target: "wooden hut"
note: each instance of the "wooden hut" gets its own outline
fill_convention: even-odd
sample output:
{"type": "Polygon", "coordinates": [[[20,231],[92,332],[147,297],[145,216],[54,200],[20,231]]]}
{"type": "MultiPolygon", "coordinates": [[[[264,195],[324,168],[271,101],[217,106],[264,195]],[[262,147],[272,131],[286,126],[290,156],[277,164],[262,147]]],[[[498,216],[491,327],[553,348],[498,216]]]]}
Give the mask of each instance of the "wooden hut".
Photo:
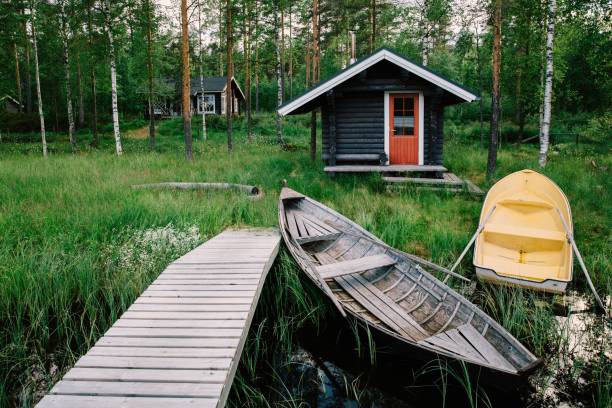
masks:
{"type": "Polygon", "coordinates": [[[390,50],[383,48],[356,62],[329,79],[317,85],[278,108],[279,115],[300,114],[320,108],[322,120],[322,155],[328,172],[345,171],[443,171],[443,119],[445,106],[477,100],[478,95],[456,83],[390,50]]]}
{"type": "Polygon", "coordinates": [[[22,111],[23,105],[18,101],[14,98],[9,95],[5,95],[0,98],[0,112],[14,113],[18,113],[22,111]]]}

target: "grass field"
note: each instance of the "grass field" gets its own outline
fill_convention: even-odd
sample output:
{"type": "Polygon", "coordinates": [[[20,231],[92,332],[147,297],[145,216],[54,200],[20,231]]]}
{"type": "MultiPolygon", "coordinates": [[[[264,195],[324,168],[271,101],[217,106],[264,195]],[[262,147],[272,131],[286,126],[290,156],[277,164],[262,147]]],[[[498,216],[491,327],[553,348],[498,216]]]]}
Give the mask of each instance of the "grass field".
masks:
{"type": "MultiPolygon", "coordinates": [[[[331,179],[324,174],[322,161],[311,162],[308,156],[308,119],[298,118],[286,122],[285,133],[290,149],[282,150],[274,142],[272,117],[257,117],[254,142],[246,143],[243,122],[236,125],[234,151],[228,155],[221,124],[214,122],[207,141],[194,142],[194,162],[184,161],[180,121],[160,122],[157,151],[149,152],[147,140],[136,136],[124,139],[124,156],[114,157],[111,136],[105,136],[100,150],[88,148],[89,134],[81,131],[79,153],[71,154],[65,135],[50,135],[50,157],[43,160],[35,135],[19,143],[0,142],[0,406],[30,406],[117,318],[172,259],[229,226],[276,226],[277,196],[284,178],[292,188],[311,196],[348,216],[394,247],[450,266],[477,227],[481,198],[409,189],[400,193],[389,193],[376,176],[342,176],[331,179]],[[163,181],[219,181],[257,185],[265,192],[258,202],[232,192],[137,191],[130,188],[132,184],[163,181]]],[[[609,296],[612,286],[610,222],[612,218],[611,159],[608,145],[565,145],[553,154],[545,172],[566,192],[573,210],[576,239],[600,293],[609,296]]],[[[262,331],[287,347],[293,343],[295,330],[307,321],[317,323],[323,310],[317,309],[317,294],[304,287],[291,258],[281,253],[258,312],[259,330],[253,330],[248,345],[251,351],[243,360],[232,400],[236,406],[261,404],[269,395],[258,387],[257,356],[266,354],[262,331]]],[[[553,362],[564,350],[549,299],[524,291],[480,285],[471,299],[484,306],[487,311],[538,355],[553,362]]],[[[469,126],[446,126],[445,166],[485,188],[486,151],[467,135],[469,126]]],[[[583,404],[603,407],[612,402],[608,343],[598,348],[601,358],[582,371],[587,383],[583,404]]],[[[515,170],[537,167],[537,146],[502,146],[496,180],[515,170]]],[[[586,283],[577,268],[572,288],[586,293],[586,283]]],[[[466,259],[460,271],[473,279],[471,263],[466,259]]]]}

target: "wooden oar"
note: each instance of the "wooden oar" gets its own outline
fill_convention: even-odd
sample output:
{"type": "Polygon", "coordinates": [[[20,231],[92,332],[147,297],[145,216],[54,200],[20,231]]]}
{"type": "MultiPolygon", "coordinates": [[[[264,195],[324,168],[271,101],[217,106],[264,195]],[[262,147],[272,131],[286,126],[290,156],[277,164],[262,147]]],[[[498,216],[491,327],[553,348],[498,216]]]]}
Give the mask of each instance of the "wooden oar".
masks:
{"type": "MultiPolygon", "coordinates": [[[[464,257],[467,253],[469,249],[474,243],[477,237],[482,231],[486,223],[492,214],[496,207],[495,204],[489,211],[483,221],[479,226],[459,257],[450,270],[452,273],[460,263],[464,257]]],[[[450,274],[442,281],[445,283],[447,282],[451,275],[450,274]]]]}
{"type": "Polygon", "coordinates": [[[581,268],[584,274],[588,284],[598,304],[605,313],[606,309],[593,284],[591,280],[590,276],[575,242],[572,234],[570,231],[565,219],[558,208],[555,208],[561,220],[565,230],[567,238],[571,245],[575,254],[578,259],[581,268]]]}

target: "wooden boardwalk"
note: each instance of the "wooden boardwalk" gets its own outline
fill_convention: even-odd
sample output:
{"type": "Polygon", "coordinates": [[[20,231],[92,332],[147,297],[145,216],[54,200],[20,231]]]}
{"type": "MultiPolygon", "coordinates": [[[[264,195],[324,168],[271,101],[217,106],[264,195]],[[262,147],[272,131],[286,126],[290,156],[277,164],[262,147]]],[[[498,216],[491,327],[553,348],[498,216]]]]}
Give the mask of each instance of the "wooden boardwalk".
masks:
{"type": "Polygon", "coordinates": [[[279,249],[280,236],[277,230],[228,230],[213,238],[169,265],[95,345],[38,404],[38,408],[125,408],[224,407],[228,395],[264,281],[279,249]]]}

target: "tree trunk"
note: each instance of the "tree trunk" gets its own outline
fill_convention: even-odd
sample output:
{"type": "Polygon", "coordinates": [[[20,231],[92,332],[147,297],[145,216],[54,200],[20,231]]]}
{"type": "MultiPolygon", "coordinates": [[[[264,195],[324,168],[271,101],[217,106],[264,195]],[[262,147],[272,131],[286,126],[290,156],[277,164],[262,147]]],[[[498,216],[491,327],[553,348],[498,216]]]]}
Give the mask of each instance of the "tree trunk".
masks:
{"type": "Polygon", "coordinates": [[[487,180],[492,178],[496,168],[498,142],[499,138],[500,97],[500,77],[501,55],[501,14],[502,0],[494,0],[493,20],[493,44],[492,67],[492,90],[491,113],[491,129],[488,153],[487,172],[487,180]]]}
{"type": "Polygon", "coordinates": [[[76,151],[76,147],[75,128],[72,101],[72,99],[69,56],[68,41],[68,30],[67,19],[65,11],[65,0],[61,0],[60,3],[61,33],[63,49],[63,62],[65,74],[66,101],[67,103],[67,113],[69,125],[69,138],[73,152],[76,151]]]}
{"type": "MultiPolygon", "coordinates": [[[[478,31],[478,23],[476,22],[475,42],[476,50],[476,63],[479,91],[481,95],[483,94],[482,64],[481,60],[480,51],[480,35],[478,31]]],[[[482,96],[479,99],[479,108],[480,130],[480,144],[482,148],[484,145],[484,113],[483,100],[482,96]]]]}
{"type": "MultiPolygon", "coordinates": [[[[91,93],[92,105],[92,110],[91,121],[92,135],[93,137],[92,142],[92,146],[97,147],[99,143],[97,125],[97,94],[96,85],[95,64],[89,62],[90,72],[91,93]]],[[[90,49],[93,49],[93,32],[92,23],[91,8],[88,8],[88,41],[90,49]]]]}
{"type": "Polygon", "coordinates": [[[206,112],[208,104],[207,99],[205,103],[204,77],[203,54],[203,43],[201,13],[201,0],[198,0],[198,37],[199,59],[200,92],[201,94],[201,104],[200,104],[202,111],[201,115],[202,123],[202,138],[204,141],[207,139],[206,116],[206,112]]]}
{"type": "Polygon", "coordinates": [[[522,61],[519,61],[516,70],[515,96],[516,109],[515,110],[515,121],[519,128],[518,133],[517,140],[518,144],[522,144],[524,126],[522,118],[523,116],[522,86],[522,66],[521,68],[522,61]]]}
{"type": "Polygon", "coordinates": [[[17,99],[19,103],[18,109],[20,113],[22,110],[22,99],[21,80],[20,73],[19,58],[17,45],[15,41],[13,41],[14,54],[15,62],[15,77],[16,83],[17,99]]]}
{"type": "MultiPolygon", "coordinates": [[[[319,15],[318,6],[318,0],[314,0],[313,3],[312,28],[312,48],[313,52],[312,65],[312,71],[311,80],[313,85],[319,81],[319,55],[318,57],[319,49],[318,38],[319,34],[318,19],[319,15]]],[[[310,129],[311,133],[310,148],[310,157],[312,161],[316,160],[317,129],[317,113],[315,109],[311,113],[311,122],[310,129]]],[[[373,0],[371,4],[375,5],[375,0],[373,0]]]]}
{"type": "Polygon", "coordinates": [[[116,69],[115,50],[112,29],[112,21],[110,0],[104,0],[104,8],[106,28],[109,42],[109,54],[111,73],[111,94],[113,126],[114,136],[115,141],[116,153],[118,156],[122,155],[122,146],[120,133],[118,105],[117,86],[116,69]]]}
{"type": "Polygon", "coordinates": [[[233,148],[232,140],[233,122],[232,124],[233,116],[232,118],[233,98],[232,80],[233,74],[233,41],[231,4],[231,0],[226,0],[226,50],[227,54],[226,61],[226,69],[227,73],[225,101],[226,107],[227,133],[227,140],[228,152],[231,152],[233,148]]]}
{"type": "MultiPolygon", "coordinates": [[[[281,55],[281,28],[279,22],[280,0],[276,0],[274,18],[275,23],[276,43],[275,49],[276,53],[276,68],[277,90],[277,107],[282,106],[282,78],[281,55]]],[[[276,121],[276,129],[277,143],[282,146],[284,145],[281,116],[277,109],[275,117],[276,121]]]]}
{"type": "Polygon", "coordinates": [[[84,101],[82,82],[82,74],[80,60],[80,55],[81,54],[77,53],[77,77],[78,99],[78,110],[79,114],[78,121],[79,128],[83,128],[85,121],[85,117],[84,106],[83,99],[84,101]]]}
{"type": "Polygon", "coordinates": [[[259,48],[258,44],[259,36],[259,4],[258,0],[256,0],[255,3],[255,56],[254,76],[255,86],[255,112],[259,112],[260,108],[259,103],[259,48]]]}
{"type": "Polygon", "coordinates": [[[192,148],[191,108],[190,97],[190,76],[189,53],[189,29],[187,0],[181,0],[181,47],[182,69],[182,112],[184,132],[185,148],[185,154],[186,160],[191,161],[193,157],[192,148]]]}
{"type": "Polygon", "coordinates": [[[284,20],[284,8],[281,0],[279,0],[280,14],[280,46],[279,44],[280,50],[280,57],[281,79],[281,94],[282,98],[281,105],[285,98],[285,42],[284,27],[285,29],[284,20]]]}
{"type": "Polygon", "coordinates": [[[156,141],[155,119],[154,104],[153,55],[152,23],[152,4],[151,0],[146,0],[147,42],[147,65],[148,87],[148,102],[149,124],[149,145],[151,149],[155,149],[156,141]]]}
{"type": "Polygon", "coordinates": [[[25,6],[22,10],[23,20],[23,32],[25,45],[24,49],[25,63],[25,95],[26,103],[25,105],[27,114],[32,112],[32,103],[31,86],[30,63],[30,40],[28,36],[27,31],[25,13],[25,6]]]}
{"type": "Polygon", "coordinates": [[[543,106],[543,116],[540,142],[539,163],[540,167],[545,167],[547,163],[547,158],[549,146],[549,137],[551,118],[552,89],[553,85],[553,53],[554,31],[556,7],[556,0],[549,0],[547,27],[546,52],[546,63],[545,84],[543,106]]]}
{"type": "Polygon", "coordinates": [[[292,4],[290,1],[289,6],[289,98],[292,99],[293,97],[293,51],[292,44],[293,40],[292,23],[292,4]]]}
{"type": "Polygon", "coordinates": [[[251,10],[250,8],[251,4],[250,0],[246,0],[246,7],[245,29],[244,40],[245,66],[246,113],[247,121],[247,139],[250,143],[252,140],[252,129],[251,106],[251,43],[252,29],[251,10]]]}
{"type": "Polygon", "coordinates": [[[374,50],[376,45],[376,0],[371,0],[370,7],[370,20],[371,25],[370,38],[370,52],[371,54],[374,50]]]}
{"type": "Polygon", "coordinates": [[[36,11],[35,0],[30,0],[31,16],[30,14],[31,32],[33,44],[35,67],[35,75],[39,116],[40,122],[40,128],[43,154],[44,158],[48,156],[48,151],[46,139],[45,124],[41,91],[40,77],[38,56],[38,52],[36,30],[36,11]]]}

